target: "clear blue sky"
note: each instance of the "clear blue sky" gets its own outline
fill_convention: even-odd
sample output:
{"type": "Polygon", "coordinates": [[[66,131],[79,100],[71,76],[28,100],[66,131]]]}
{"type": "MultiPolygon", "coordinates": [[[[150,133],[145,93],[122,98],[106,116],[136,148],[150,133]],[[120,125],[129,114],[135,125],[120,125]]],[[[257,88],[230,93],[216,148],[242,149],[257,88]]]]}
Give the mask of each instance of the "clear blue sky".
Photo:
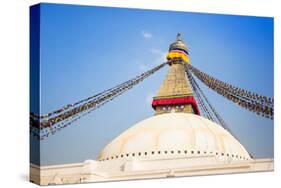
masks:
{"type": "MultiPolygon", "coordinates": [[[[92,95],[129,79],[162,62],[170,44],[174,41],[177,33],[181,32],[189,49],[191,62],[194,66],[211,75],[231,84],[268,96],[273,96],[273,18],[177,12],[97,7],[48,4],[42,4],[41,10],[41,110],[43,114],[92,95]]],[[[152,116],[154,112],[150,105],[150,101],[157,91],[166,75],[168,67],[166,67],[131,90],[90,114],[71,126],[41,142],[41,164],[46,165],[79,162],[89,159],[94,159],[104,146],[121,133],[139,121],[152,116]]],[[[216,108],[248,151],[257,158],[266,157],[273,157],[273,121],[262,118],[235,105],[207,88],[198,81],[211,102],[216,108]]],[[[31,157],[32,162],[39,163],[32,156],[31,157]]]]}

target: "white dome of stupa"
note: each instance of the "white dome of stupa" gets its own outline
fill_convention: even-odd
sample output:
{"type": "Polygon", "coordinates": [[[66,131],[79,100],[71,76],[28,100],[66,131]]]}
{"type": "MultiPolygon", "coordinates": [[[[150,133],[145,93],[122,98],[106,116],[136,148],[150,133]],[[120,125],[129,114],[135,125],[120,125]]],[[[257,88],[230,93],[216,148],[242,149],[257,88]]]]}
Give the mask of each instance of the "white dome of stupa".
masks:
{"type": "Polygon", "coordinates": [[[146,159],[158,160],[161,159],[178,158],[194,156],[199,157],[197,156],[215,155],[221,160],[252,160],[245,148],[226,130],[219,125],[209,120],[197,115],[186,113],[164,113],[166,114],[157,115],[144,120],[136,124],[117,137],[102,150],[97,159],[101,161],[121,159],[131,160],[146,159]]]}

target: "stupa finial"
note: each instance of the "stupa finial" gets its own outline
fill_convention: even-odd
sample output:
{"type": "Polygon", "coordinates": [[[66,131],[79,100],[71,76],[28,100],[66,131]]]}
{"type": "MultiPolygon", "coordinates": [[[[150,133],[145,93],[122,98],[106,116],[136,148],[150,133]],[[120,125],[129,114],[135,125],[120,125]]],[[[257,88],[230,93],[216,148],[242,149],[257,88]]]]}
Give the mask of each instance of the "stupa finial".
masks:
{"type": "Polygon", "coordinates": [[[179,40],[182,41],[182,35],[183,34],[179,33],[178,32],[176,40],[179,41],[179,40]]]}

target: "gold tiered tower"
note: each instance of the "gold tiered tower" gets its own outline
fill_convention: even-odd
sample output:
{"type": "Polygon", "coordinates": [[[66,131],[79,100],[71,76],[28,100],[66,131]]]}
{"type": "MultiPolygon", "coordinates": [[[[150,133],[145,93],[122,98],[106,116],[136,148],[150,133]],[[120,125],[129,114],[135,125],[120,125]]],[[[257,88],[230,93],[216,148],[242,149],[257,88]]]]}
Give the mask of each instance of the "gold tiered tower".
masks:
{"type": "Polygon", "coordinates": [[[189,53],[187,48],[182,39],[181,34],[178,34],[175,42],[170,45],[168,54],[167,55],[168,64],[170,65],[168,73],[157,94],[153,99],[152,105],[156,112],[156,116],[158,114],[173,112],[182,112],[198,114],[199,115],[200,113],[191,88],[190,83],[186,75],[185,70],[184,64],[189,63],[189,53]]]}

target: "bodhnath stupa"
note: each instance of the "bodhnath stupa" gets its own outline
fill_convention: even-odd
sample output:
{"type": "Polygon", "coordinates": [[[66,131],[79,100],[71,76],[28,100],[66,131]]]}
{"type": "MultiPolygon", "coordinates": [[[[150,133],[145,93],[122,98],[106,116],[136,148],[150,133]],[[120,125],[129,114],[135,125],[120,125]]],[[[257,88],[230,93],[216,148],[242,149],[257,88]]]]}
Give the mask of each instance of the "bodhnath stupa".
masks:
{"type": "Polygon", "coordinates": [[[155,111],[154,116],[137,123],[127,130],[122,133],[105,146],[98,156],[96,160],[88,160],[81,163],[41,167],[41,184],[61,184],[67,182],[75,183],[78,182],[87,182],[121,180],[170,177],[197,175],[218,174],[243,172],[264,171],[273,170],[273,159],[253,159],[239,141],[225,129],[221,126],[201,116],[189,79],[186,75],[184,65],[189,63],[189,51],[180,34],[178,34],[175,42],[170,45],[167,57],[169,68],[168,72],[157,94],[153,99],[152,106],[155,111]]]}

